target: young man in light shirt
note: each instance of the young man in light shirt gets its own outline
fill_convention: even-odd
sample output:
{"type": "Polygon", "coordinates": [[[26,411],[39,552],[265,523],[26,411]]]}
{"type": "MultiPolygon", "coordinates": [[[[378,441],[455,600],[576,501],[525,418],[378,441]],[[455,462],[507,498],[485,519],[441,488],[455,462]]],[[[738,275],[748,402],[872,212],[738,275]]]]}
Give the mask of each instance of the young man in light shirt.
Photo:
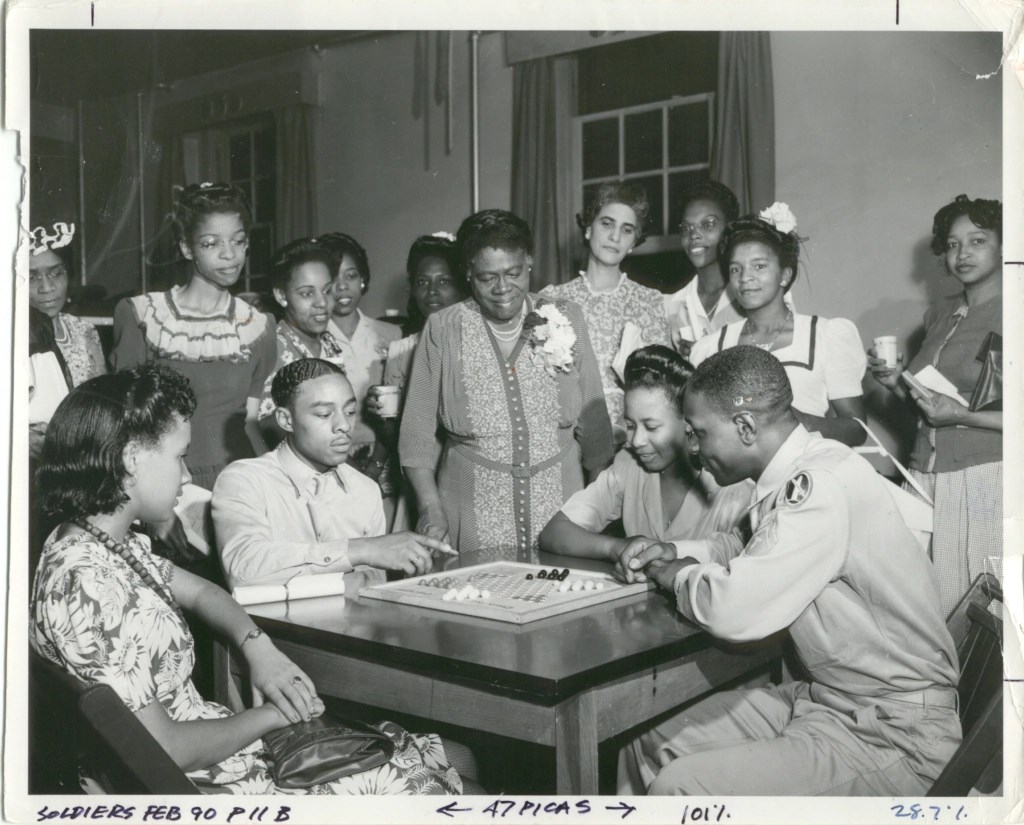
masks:
{"type": "Polygon", "coordinates": [[[321,359],[305,358],[282,367],[273,380],[271,392],[276,408],[277,423],[288,436],[276,449],[260,457],[233,462],[220,474],[214,487],[212,511],[220,557],[229,586],[285,582],[296,575],[347,572],[359,569],[372,580],[384,580],[384,569],[415,575],[431,570],[433,553],[454,554],[447,544],[409,531],[388,535],[379,486],[346,464],[357,403],[352,388],[341,367],[321,359]]]}
{"type": "Polygon", "coordinates": [[[679,612],[714,636],[734,643],[760,640],[787,629],[805,672],[802,679],[776,686],[719,692],[663,721],[622,749],[619,762],[619,792],[691,795],[905,795],[925,793],[955,751],[962,735],[956,707],[957,657],[941,614],[932,564],[900,514],[895,488],[849,447],[805,430],[791,411],[792,393],[784,367],[769,352],[743,345],[708,357],[688,381],[683,413],[702,463],[722,486],[748,478],[756,482],[747,524],[704,540],[665,543],[639,538],[622,550],[616,573],[629,582],[648,576],[674,595],[679,612]]]}

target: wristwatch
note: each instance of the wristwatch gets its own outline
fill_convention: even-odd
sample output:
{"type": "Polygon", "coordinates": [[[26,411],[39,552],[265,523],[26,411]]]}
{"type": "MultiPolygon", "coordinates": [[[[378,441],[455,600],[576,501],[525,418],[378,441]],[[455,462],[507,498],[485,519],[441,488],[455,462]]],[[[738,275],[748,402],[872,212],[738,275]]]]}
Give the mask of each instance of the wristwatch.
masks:
{"type": "Polygon", "coordinates": [[[254,627],[242,638],[238,646],[239,651],[241,652],[247,642],[258,638],[264,634],[264,631],[260,628],[254,627]]]}

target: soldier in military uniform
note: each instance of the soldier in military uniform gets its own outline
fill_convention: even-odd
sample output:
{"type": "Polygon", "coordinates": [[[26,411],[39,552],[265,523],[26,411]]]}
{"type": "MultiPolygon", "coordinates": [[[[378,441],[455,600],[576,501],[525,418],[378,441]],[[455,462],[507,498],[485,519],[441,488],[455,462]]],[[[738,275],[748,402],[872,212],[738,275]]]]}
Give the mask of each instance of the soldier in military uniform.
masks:
{"type": "Polygon", "coordinates": [[[707,795],[909,795],[925,792],[957,748],[962,736],[956,708],[957,659],[940,611],[933,569],[924,551],[899,514],[891,485],[848,447],[803,429],[791,410],[792,392],[783,367],[772,354],[744,345],[710,357],[689,380],[684,410],[696,454],[722,487],[750,477],[755,483],[748,524],[705,540],[662,543],[640,538],[625,548],[615,568],[622,578],[633,581],[648,577],[675,594],[679,612],[718,638],[736,642],[755,641],[787,628],[805,673],[801,681],[715,694],[654,727],[623,748],[619,762],[620,793],[707,795]]]}

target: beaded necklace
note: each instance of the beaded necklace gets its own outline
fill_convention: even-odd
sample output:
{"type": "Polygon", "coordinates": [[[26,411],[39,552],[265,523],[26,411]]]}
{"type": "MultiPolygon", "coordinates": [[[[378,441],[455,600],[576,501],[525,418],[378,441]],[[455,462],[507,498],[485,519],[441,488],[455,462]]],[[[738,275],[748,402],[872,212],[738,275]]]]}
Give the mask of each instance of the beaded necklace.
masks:
{"type": "Polygon", "coordinates": [[[107,533],[100,529],[84,518],[75,518],[73,523],[93,536],[111,551],[117,554],[127,563],[146,585],[165,601],[178,615],[183,622],[187,622],[180,606],[170,590],[160,585],[152,575],[124,543],[116,541],[107,533]]]}
{"type": "Polygon", "coordinates": [[[517,340],[521,335],[526,315],[524,303],[520,310],[517,324],[511,330],[501,331],[495,328],[493,324],[485,318],[485,321],[494,337],[500,341],[507,343],[517,340]]]}
{"type": "Polygon", "coordinates": [[[745,322],[741,334],[746,335],[750,340],[753,345],[767,352],[772,351],[775,343],[784,328],[789,321],[792,315],[792,310],[787,308],[786,316],[781,326],[777,329],[769,340],[763,343],[759,342],[754,338],[753,330],[748,317],[745,322]]]}

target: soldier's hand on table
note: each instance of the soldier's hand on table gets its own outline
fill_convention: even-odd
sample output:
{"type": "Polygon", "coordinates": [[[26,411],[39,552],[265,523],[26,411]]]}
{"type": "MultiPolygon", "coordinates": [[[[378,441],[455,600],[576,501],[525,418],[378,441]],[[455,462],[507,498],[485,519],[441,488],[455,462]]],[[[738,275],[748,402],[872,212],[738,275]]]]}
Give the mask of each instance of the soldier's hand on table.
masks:
{"type": "Polygon", "coordinates": [[[683,560],[676,560],[669,562],[658,560],[651,562],[646,569],[647,575],[660,587],[669,591],[673,591],[676,577],[680,571],[687,567],[697,563],[695,559],[688,558],[683,560]]]}
{"type": "Polygon", "coordinates": [[[245,643],[241,648],[249,667],[250,680],[267,702],[272,704],[291,722],[307,721],[324,713],[324,706],[311,679],[285,655],[281,653],[267,636],[264,634],[245,643]]]}
{"type": "Polygon", "coordinates": [[[648,581],[647,566],[652,562],[659,560],[666,562],[676,560],[675,546],[662,543],[648,537],[637,537],[629,540],[620,553],[613,568],[613,575],[618,579],[628,584],[648,581]]]}

